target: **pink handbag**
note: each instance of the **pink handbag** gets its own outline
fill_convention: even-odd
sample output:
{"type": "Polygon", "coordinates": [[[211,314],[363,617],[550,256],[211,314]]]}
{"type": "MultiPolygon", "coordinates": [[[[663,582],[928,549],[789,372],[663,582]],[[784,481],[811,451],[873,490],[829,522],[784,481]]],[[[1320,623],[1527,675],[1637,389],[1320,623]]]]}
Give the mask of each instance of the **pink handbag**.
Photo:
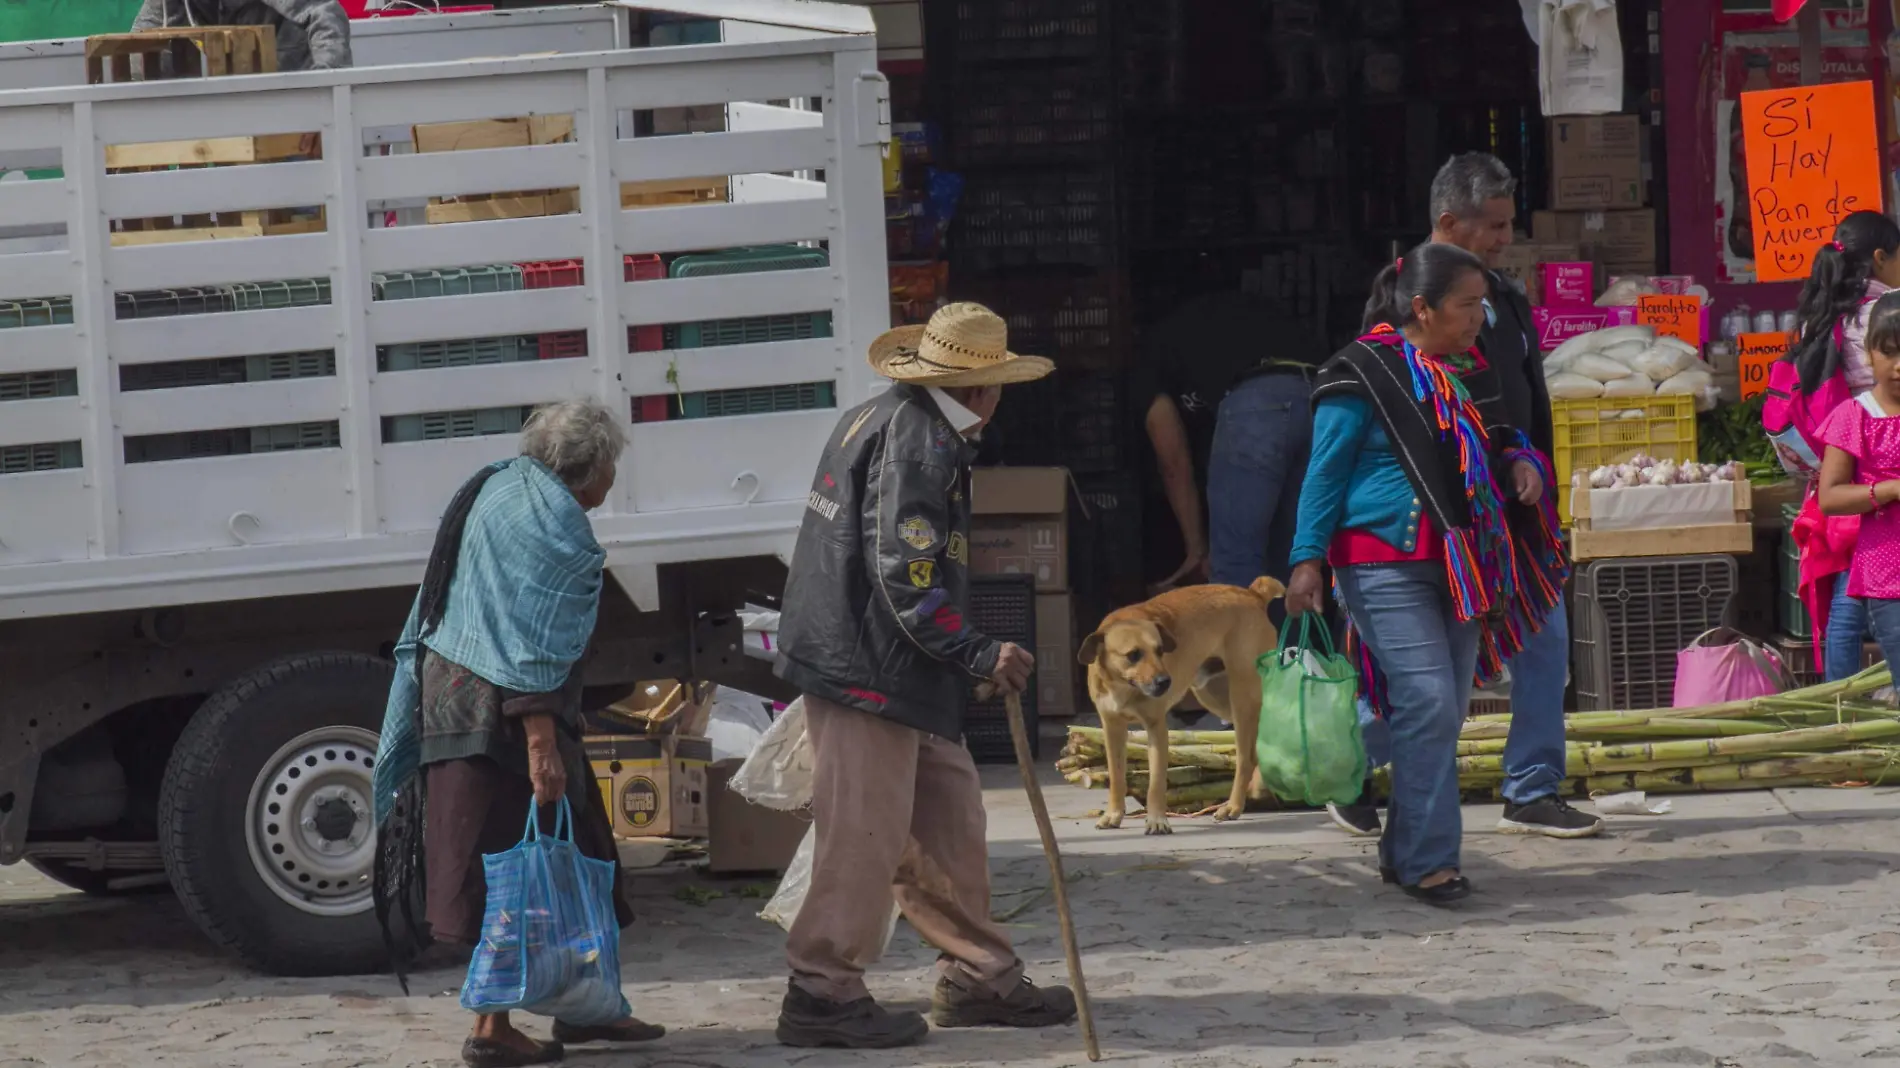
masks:
{"type": "Polygon", "coordinates": [[[1792,679],[1776,653],[1731,628],[1719,627],[1705,632],[1678,653],[1673,696],[1673,707],[1683,708],[1741,700],[1782,692],[1792,686],[1792,679]],[[1723,644],[1711,644],[1712,639],[1723,639],[1723,644]]]}

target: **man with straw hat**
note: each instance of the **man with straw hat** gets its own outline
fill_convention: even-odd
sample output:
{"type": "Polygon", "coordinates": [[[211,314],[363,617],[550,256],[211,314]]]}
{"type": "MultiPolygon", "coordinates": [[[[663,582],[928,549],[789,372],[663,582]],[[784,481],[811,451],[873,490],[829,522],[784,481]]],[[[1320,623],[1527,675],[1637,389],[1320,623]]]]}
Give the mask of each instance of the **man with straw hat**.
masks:
{"type": "Polygon", "coordinates": [[[886,1048],[916,1044],[929,1029],[921,1013],[889,1013],[870,997],[863,969],[881,953],[894,899],[917,932],[942,952],[931,1012],[936,1026],[1052,1026],[1074,1020],[1077,1004],[1069,989],[1032,986],[1004,931],[991,920],[985,812],[976,767],[960,742],[965,694],[981,680],[1015,694],[1026,689],[1034,663],[1028,650],[980,635],[967,621],[971,444],[997,408],[1002,385],[1038,380],[1053,369],[1049,360],[1009,352],[1005,321],[981,305],[953,304],[937,311],[926,325],[892,329],[870,345],[870,364],[893,388],[842,415],[818,465],[785,592],[776,673],[802,690],[815,763],[812,807],[817,838],[811,884],[787,940],[791,978],[776,1030],[781,1043],[799,1047],[886,1048]]]}

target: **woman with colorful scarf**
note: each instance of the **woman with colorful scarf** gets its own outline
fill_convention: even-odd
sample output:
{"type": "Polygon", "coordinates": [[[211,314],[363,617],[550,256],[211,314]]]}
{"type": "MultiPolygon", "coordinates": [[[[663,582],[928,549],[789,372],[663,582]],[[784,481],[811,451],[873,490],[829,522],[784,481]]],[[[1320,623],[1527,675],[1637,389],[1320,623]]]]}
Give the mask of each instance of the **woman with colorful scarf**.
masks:
{"type": "MultiPolygon", "coordinates": [[[[596,624],[605,558],[586,515],[611,492],[626,436],[610,411],[592,402],[568,402],[538,409],[521,432],[520,456],[483,467],[456,492],[445,511],[418,595],[395,649],[396,668],[375,765],[375,817],[379,835],[373,898],[387,941],[395,918],[410,943],[391,947],[400,979],[404,962],[431,940],[473,946],[482,936],[487,890],[482,857],[511,849],[520,837],[524,812],[538,805],[544,830],[553,828],[556,803],[566,797],[573,812],[573,840],[584,856],[619,863],[609,819],[581,745],[581,663],[596,624]]],[[[508,1068],[560,1061],[564,1044],[644,1042],[660,1037],[664,1030],[629,1017],[607,1025],[579,1026],[555,1020],[552,1043],[530,1039],[501,1014],[478,1014],[461,1054],[468,1068],[508,1068]]],[[[621,885],[613,903],[622,928],[633,920],[621,885]]]]}
{"type": "Polygon", "coordinates": [[[1462,826],[1454,753],[1475,677],[1494,678],[1520,641],[1522,625],[1538,626],[1555,602],[1567,568],[1548,496],[1549,464],[1517,431],[1488,418],[1474,398],[1498,393],[1484,384],[1489,370],[1472,348],[1484,321],[1487,281],[1480,260],[1454,245],[1426,243],[1380,274],[1367,309],[1368,333],[1322,366],[1315,389],[1314,440],[1301,497],[1287,604],[1289,616],[1321,606],[1324,563],[1331,563],[1360,661],[1362,695],[1390,727],[1393,755],[1390,819],[1380,843],[1382,877],[1418,899],[1441,906],[1467,897],[1472,888],[1458,868],[1462,826]]]}

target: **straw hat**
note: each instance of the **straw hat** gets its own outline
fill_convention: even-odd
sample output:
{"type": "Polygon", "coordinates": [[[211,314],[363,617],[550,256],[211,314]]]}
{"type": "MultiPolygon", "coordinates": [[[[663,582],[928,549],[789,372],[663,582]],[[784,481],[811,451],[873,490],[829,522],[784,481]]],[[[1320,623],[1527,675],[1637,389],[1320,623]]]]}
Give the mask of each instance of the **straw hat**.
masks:
{"type": "Polygon", "coordinates": [[[906,326],[889,330],[871,342],[868,361],[877,374],[895,381],[942,387],[996,386],[1034,381],[1048,375],[1055,367],[1047,358],[1014,354],[1007,348],[1007,324],[991,310],[974,303],[954,303],[937,310],[926,324],[906,326]]]}

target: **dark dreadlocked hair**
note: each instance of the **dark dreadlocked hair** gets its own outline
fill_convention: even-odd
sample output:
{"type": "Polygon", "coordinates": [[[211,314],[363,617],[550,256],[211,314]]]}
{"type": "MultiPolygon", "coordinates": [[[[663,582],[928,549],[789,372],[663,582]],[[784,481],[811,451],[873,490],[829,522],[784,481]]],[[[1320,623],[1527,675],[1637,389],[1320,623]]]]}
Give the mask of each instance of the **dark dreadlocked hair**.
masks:
{"type": "Polygon", "coordinates": [[[1811,270],[1802,288],[1798,307],[1799,339],[1786,358],[1795,365],[1804,391],[1813,392],[1838,369],[1838,353],[1833,337],[1835,325],[1858,314],[1873,268],[1874,253],[1900,255],[1900,224],[1877,211],[1858,211],[1845,216],[1836,228],[1832,241],[1816,252],[1811,270]]]}
{"type": "MultiPolygon", "coordinates": [[[[423,831],[426,806],[426,776],[419,771],[401,786],[391,811],[378,831],[373,880],[374,910],[393,969],[404,994],[408,994],[406,967],[433,943],[426,922],[426,878],[424,864],[423,831]],[[398,940],[390,925],[392,907],[400,914],[404,937],[398,940]]],[[[498,464],[483,468],[459,488],[443,514],[418,595],[418,641],[440,624],[447,607],[448,594],[458,565],[468,517],[483,485],[499,470],[498,464]]],[[[416,686],[420,694],[426,650],[418,645],[415,658],[416,686]]],[[[415,714],[420,717],[420,702],[415,714]]]]}

